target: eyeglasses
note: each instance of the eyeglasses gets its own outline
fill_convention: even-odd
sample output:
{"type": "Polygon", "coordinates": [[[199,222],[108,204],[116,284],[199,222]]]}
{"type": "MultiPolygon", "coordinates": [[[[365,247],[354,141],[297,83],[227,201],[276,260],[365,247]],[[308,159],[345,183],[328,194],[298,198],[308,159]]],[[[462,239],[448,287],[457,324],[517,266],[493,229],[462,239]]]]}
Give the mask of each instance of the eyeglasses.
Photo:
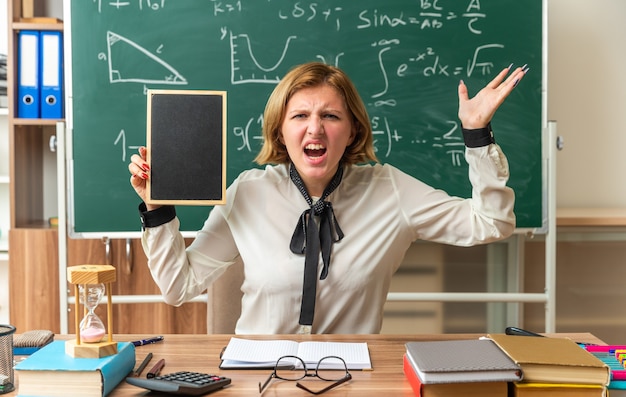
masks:
{"type": "Polygon", "coordinates": [[[328,356],[320,359],[315,368],[315,372],[308,370],[303,360],[296,356],[283,356],[277,360],[276,364],[272,373],[262,385],[259,381],[259,393],[262,393],[269,384],[273,378],[290,381],[298,381],[308,377],[316,377],[325,381],[333,381],[334,383],[318,391],[313,391],[308,388],[299,382],[296,383],[296,386],[314,395],[318,395],[334,388],[339,385],[352,379],[351,375],[348,371],[346,363],[342,358],[335,356],[328,356]]]}

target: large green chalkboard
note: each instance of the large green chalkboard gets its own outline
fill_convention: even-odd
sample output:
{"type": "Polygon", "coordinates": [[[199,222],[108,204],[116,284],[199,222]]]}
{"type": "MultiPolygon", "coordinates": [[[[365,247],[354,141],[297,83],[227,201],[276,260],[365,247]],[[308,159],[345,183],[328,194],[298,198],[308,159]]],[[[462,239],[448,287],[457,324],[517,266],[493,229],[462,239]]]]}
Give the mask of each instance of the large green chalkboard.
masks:
{"type": "MultiPolygon", "coordinates": [[[[367,105],[375,133],[375,144],[380,162],[391,163],[430,184],[462,197],[471,194],[457,114],[457,84],[464,79],[472,96],[498,72],[510,64],[528,64],[531,71],[503,105],[492,122],[497,139],[508,156],[511,167],[510,185],[516,192],[516,212],[519,228],[539,228],[543,226],[542,128],[544,123],[543,0],[384,0],[321,0],[314,2],[283,0],[143,0],[127,1],[70,1],[70,20],[66,32],[71,50],[68,91],[68,138],[71,142],[69,190],[70,234],[77,237],[128,235],[139,232],[138,199],[128,182],[127,163],[137,147],[146,143],[146,89],[196,89],[228,91],[227,137],[227,183],[231,182],[241,171],[255,166],[253,159],[261,144],[261,122],[265,102],[275,85],[291,66],[314,59],[342,67],[353,79],[367,105]]],[[[178,207],[184,231],[199,230],[210,209],[205,207],[178,207]]]]}

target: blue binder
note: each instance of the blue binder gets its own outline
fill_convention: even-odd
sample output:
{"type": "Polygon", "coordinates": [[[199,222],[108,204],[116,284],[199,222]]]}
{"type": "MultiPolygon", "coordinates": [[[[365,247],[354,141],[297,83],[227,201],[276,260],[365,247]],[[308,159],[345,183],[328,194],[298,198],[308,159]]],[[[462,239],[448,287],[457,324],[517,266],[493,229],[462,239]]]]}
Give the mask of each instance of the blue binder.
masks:
{"type": "Polygon", "coordinates": [[[18,33],[18,57],[17,118],[40,118],[40,104],[39,45],[40,35],[38,31],[23,30],[18,33]]]}
{"type": "Polygon", "coordinates": [[[58,31],[40,31],[40,67],[41,97],[40,114],[41,118],[54,119],[58,119],[63,118],[63,88],[62,34],[58,31]]]}

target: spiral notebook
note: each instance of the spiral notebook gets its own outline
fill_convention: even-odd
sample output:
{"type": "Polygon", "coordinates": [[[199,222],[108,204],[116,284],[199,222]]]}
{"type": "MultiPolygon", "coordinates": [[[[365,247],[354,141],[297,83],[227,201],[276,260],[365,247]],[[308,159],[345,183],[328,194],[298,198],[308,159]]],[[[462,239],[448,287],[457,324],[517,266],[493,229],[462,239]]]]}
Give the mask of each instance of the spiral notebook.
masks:
{"type": "Polygon", "coordinates": [[[508,382],[522,380],[522,369],[492,341],[483,339],[466,340],[424,341],[406,343],[406,355],[423,384],[438,383],[482,382],[501,381],[508,382]]]}

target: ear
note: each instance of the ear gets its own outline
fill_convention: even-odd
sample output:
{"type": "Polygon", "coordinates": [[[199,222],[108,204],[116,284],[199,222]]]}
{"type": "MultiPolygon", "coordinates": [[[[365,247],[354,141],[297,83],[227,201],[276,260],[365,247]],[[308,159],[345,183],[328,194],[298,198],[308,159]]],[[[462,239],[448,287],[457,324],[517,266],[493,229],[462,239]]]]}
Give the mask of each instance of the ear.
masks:
{"type": "Polygon", "coordinates": [[[350,137],[347,146],[353,145],[352,144],[356,138],[357,134],[357,127],[358,127],[356,123],[353,123],[352,125],[350,137]]]}

